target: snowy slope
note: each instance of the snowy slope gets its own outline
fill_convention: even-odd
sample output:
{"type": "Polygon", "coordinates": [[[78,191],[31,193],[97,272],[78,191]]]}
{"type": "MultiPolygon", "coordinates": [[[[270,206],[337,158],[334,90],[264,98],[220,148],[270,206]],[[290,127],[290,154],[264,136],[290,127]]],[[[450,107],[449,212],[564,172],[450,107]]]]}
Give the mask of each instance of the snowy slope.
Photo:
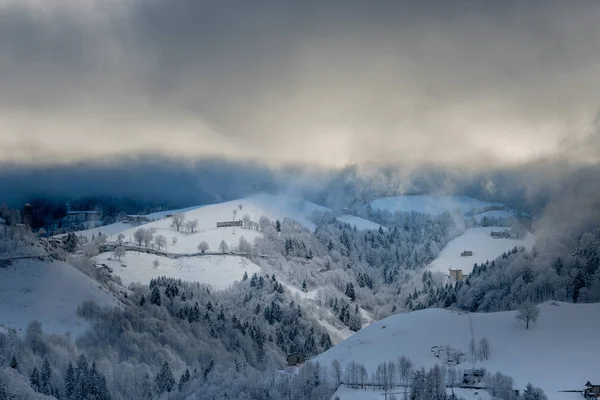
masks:
{"type": "Polygon", "coordinates": [[[416,212],[434,214],[441,214],[446,211],[451,212],[459,210],[464,214],[474,209],[479,209],[491,206],[504,206],[500,203],[493,203],[481,201],[470,197],[462,196],[443,196],[421,195],[415,195],[411,196],[399,196],[376,199],[368,204],[374,209],[388,210],[393,213],[397,211],[402,212],[416,212]]]}
{"type": "MultiPolygon", "coordinates": [[[[490,372],[499,371],[513,377],[516,387],[522,389],[529,383],[543,388],[550,399],[560,400],[573,398],[572,394],[557,392],[561,390],[581,390],[586,381],[600,381],[600,372],[596,358],[588,356],[590,349],[597,347],[600,321],[596,316],[600,315],[600,304],[543,303],[540,318],[528,331],[521,322],[516,320],[514,311],[509,312],[468,314],[438,309],[430,309],[388,317],[360,331],[345,341],[313,359],[327,365],[336,358],[344,365],[351,361],[362,362],[371,374],[380,362],[394,360],[401,355],[407,356],[419,367],[429,368],[439,362],[430,349],[434,346],[450,346],[467,354],[468,344],[471,338],[471,319],[476,342],[485,335],[491,344],[491,359],[475,365],[485,367],[490,372]]],[[[472,367],[468,361],[459,365],[460,370],[472,367]]]]}
{"type": "Polygon", "coordinates": [[[78,306],[85,300],[93,300],[102,306],[117,305],[117,300],[95,281],[69,265],[60,261],[48,262],[33,259],[23,260],[13,261],[12,265],[5,268],[0,268],[0,324],[15,329],[25,329],[30,322],[35,319],[40,321],[44,330],[53,333],[63,333],[70,332],[76,335],[82,332],[88,327],[87,322],[77,317],[76,312],[78,306]]]}
{"type": "Polygon", "coordinates": [[[464,274],[469,274],[472,270],[474,263],[480,263],[493,260],[515,247],[524,247],[531,249],[535,243],[535,236],[529,232],[523,239],[496,239],[489,236],[492,230],[500,230],[503,228],[480,227],[467,229],[464,234],[450,241],[442,250],[438,256],[429,266],[430,270],[439,271],[447,275],[449,268],[455,269],[457,268],[462,269],[464,274]],[[466,257],[462,257],[461,253],[466,250],[473,250],[473,256],[466,257]]]}
{"type": "MultiPolygon", "coordinates": [[[[119,233],[120,233],[133,227],[130,223],[117,222],[115,223],[76,232],[77,236],[87,237],[89,241],[93,237],[91,236],[105,235],[109,241],[114,241],[119,233]]],[[[179,212],[186,212],[199,207],[200,206],[194,206],[186,208],[173,210],[169,210],[152,213],[145,216],[152,221],[165,218],[167,215],[179,212]]],[[[65,234],[54,235],[57,237],[65,236],[65,234]]]]}
{"type": "Polygon", "coordinates": [[[480,213],[474,216],[475,220],[479,222],[481,222],[482,221],[484,217],[493,218],[497,218],[508,219],[514,216],[514,213],[504,210],[490,210],[492,211],[488,211],[480,213]]]}
{"type": "Polygon", "coordinates": [[[224,289],[234,282],[242,279],[244,271],[251,275],[256,272],[260,272],[260,267],[245,258],[236,256],[205,256],[174,259],[166,257],[158,257],[154,255],[129,251],[120,261],[107,259],[111,258],[111,253],[104,253],[96,257],[96,261],[105,264],[113,269],[113,273],[121,278],[125,286],[137,282],[147,285],[153,277],[165,276],[186,281],[209,284],[218,289],[224,289]],[[153,266],[154,259],[159,261],[158,267],[153,266]]]}
{"type": "MultiPolygon", "coordinates": [[[[338,396],[340,400],[378,400],[385,399],[385,392],[381,390],[365,389],[355,389],[346,387],[341,385],[332,397],[332,400],[337,398],[338,396]]],[[[491,400],[492,398],[490,394],[483,390],[475,390],[456,388],[452,389],[448,388],[446,393],[451,394],[453,390],[457,396],[466,400],[491,400]]],[[[397,399],[404,399],[405,388],[397,388],[391,391],[391,394],[395,394],[397,399]]]]}
{"type": "Polygon", "coordinates": [[[378,224],[369,220],[364,219],[353,215],[344,215],[337,218],[338,221],[349,224],[356,228],[358,230],[377,230],[381,227],[385,229],[385,228],[378,224]]]}

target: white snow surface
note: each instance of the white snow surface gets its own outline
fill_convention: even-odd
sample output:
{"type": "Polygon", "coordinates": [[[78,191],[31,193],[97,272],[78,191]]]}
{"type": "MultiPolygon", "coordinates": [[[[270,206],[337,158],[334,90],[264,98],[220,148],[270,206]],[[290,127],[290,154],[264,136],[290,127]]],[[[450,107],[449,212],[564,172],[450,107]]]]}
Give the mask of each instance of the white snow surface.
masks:
{"type": "Polygon", "coordinates": [[[233,282],[242,280],[245,271],[250,276],[256,272],[260,272],[260,267],[243,257],[226,255],[214,255],[190,257],[186,257],[175,259],[167,257],[156,256],[151,254],[128,251],[119,263],[110,253],[100,254],[95,258],[96,262],[103,263],[113,269],[113,273],[120,277],[125,286],[137,282],[148,285],[151,279],[161,276],[165,276],[190,282],[196,282],[208,284],[217,289],[223,289],[229,287],[233,282]],[[153,266],[154,259],[159,261],[158,267],[153,266]]]}
{"type": "Polygon", "coordinates": [[[474,209],[479,209],[491,206],[503,206],[503,203],[492,203],[479,200],[465,196],[449,196],[445,195],[441,196],[427,195],[407,195],[403,196],[388,197],[374,200],[368,204],[374,209],[379,209],[388,210],[391,212],[416,212],[432,214],[441,214],[447,211],[452,212],[459,210],[464,214],[474,209]]]}
{"type": "Polygon", "coordinates": [[[530,249],[534,246],[536,239],[533,234],[527,233],[525,237],[521,239],[496,239],[489,236],[492,230],[498,231],[505,228],[481,227],[467,229],[464,234],[453,239],[444,247],[436,259],[429,265],[429,269],[447,274],[449,273],[449,268],[456,269],[462,269],[464,274],[468,274],[472,271],[474,263],[482,263],[486,261],[491,261],[495,259],[516,246],[530,249]],[[466,250],[473,251],[473,256],[464,257],[460,254],[466,250]]]}
{"type": "Polygon", "coordinates": [[[336,218],[338,221],[349,224],[354,227],[358,230],[377,230],[381,227],[385,229],[386,228],[381,225],[371,221],[352,215],[344,215],[336,218]]]}
{"type": "Polygon", "coordinates": [[[33,259],[13,261],[12,265],[5,268],[0,268],[0,325],[19,330],[25,330],[28,324],[33,320],[40,321],[45,332],[62,334],[69,332],[74,335],[78,335],[84,332],[89,326],[87,322],[76,315],[77,308],[84,300],[92,300],[101,306],[113,306],[118,304],[117,300],[106,288],[68,264],[58,261],[50,262],[33,259]]]}
{"type": "MultiPolygon", "coordinates": [[[[600,372],[596,358],[589,355],[590,349],[598,346],[598,333],[600,329],[600,304],[577,304],[549,302],[540,305],[541,312],[539,320],[526,330],[524,324],[515,318],[516,311],[471,314],[439,309],[429,309],[403,314],[397,314],[373,324],[313,359],[325,365],[330,365],[334,359],[338,359],[343,367],[352,360],[364,364],[370,375],[379,363],[397,359],[401,354],[409,357],[417,367],[429,368],[441,361],[430,351],[433,346],[450,346],[468,354],[468,345],[471,338],[471,320],[476,342],[486,336],[490,343],[491,355],[489,360],[475,363],[476,368],[482,367],[493,373],[499,371],[514,378],[516,389],[522,389],[529,383],[542,388],[551,400],[573,399],[572,393],[560,393],[559,390],[582,390],[587,379],[593,382],[600,381],[600,372]]],[[[472,365],[469,360],[459,365],[459,369],[469,369],[472,365]]]]}
{"type": "Polygon", "coordinates": [[[482,221],[484,217],[493,218],[499,218],[508,219],[514,216],[514,213],[504,210],[490,210],[492,211],[488,211],[475,215],[474,217],[476,221],[480,222],[482,221]]]}

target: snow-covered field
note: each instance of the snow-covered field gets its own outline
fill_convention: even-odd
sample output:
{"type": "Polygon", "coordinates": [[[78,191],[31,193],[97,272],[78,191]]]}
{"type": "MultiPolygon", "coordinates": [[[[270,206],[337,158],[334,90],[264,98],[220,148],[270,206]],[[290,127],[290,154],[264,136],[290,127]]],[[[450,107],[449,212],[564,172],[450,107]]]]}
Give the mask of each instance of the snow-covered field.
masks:
{"type": "Polygon", "coordinates": [[[74,335],[82,333],[88,326],[87,322],[77,317],[76,312],[78,306],[85,300],[92,300],[101,306],[117,305],[118,301],[103,287],[98,283],[70,265],[58,261],[48,262],[35,259],[13,261],[12,265],[5,268],[0,268],[0,325],[23,331],[32,320],[39,320],[44,330],[51,333],[63,333],[70,332],[74,335]]]}
{"type": "Polygon", "coordinates": [[[176,259],[156,256],[151,254],[128,251],[119,263],[116,259],[108,260],[108,258],[115,258],[109,253],[104,253],[96,257],[96,261],[105,264],[113,269],[115,275],[119,276],[125,286],[137,282],[147,285],[153,277],[165,276],[186,281],[209,284],[218,289],[224,289],[234,282],[242,279],[244,272],[247,272],[249,276],[256,272],[260,272],[260,267],[243,257],[233,256],[210,256],[188,257],[176,259]],[[160,264],[156,267],[152,264],[156,259],[160,264]]]}
{"type": "Polygon", "coordinates": [[[376,230],[383,226],[374,222],[352,215],[344,215],[337,218],[338,221],[349,224],[352,226],[357,228],[357,230],[376,230]]]}
{"type": "Polygon", "coordinates": [[[496,239],[489,236],[492,230],[501,230],[504,228],[479,227],[467,229],[464,234],[450,241],[442,250],[438,256],[429,266],[430,270],[438,271],[448,275],[449,268],[456,269],[462,269],[464,274],[468,274],[472,271],[474,263],[480,263],[493,260],[515,247],[524,247],[531,249],[535,243],[535,236],[528,232],[525,237],[521,239],[496,239]],[[473,251],[473,256],[461,257],[461,253],[466,250],[473,251]]]}
{"type": "MultiPolygon", "coordinates": [[[[573,393],[560,393],[559,390],[582,390],[586,381],[600,382],[600,371],[596,357],[590,356],[590,349],[597,347],[600,328],[600,304],[545,303],[540,306],[541,312],[540,319],[527,330],[522,322],[516,320],[514,311],[507,312],[470,314],[438,309],[430,309],[392,316],[371,325],[314,359],[328,366],[336,358],[344,365],[353,360],[364,364],[370,375],[380,362],[393,360],[402,355],[409,357],[416,366],[428,368],[440,362],[431,351],[433,346],[450,346],[468,354],[468,345],[471,338],[471,320],[476,341],[487,336],[491,346],[490,360],[476,363],[476,367],[483,367],[492,373],[499,371],[514,378],[516,388],[522,389],[530,382],[535,386],[543,388],[550,399],[555,400],[573,399],[573,393]]],[[[458,369],[470,369],[472,364],[469,360],[459,365],[458,369]]]]}
{"type": "Polygon", "coordinates": [[[383,209],[388,210],[393,213],[397,211],[402,212],[418,212],[432,214],[441,214],[446,211],[451,212],[459,210],[464,214],[474,209],[479,209],[491,206],[504,206],[500,203],[493,203],[481,201],[470,197],[462,196],[443,196],[421,195],[414,195],[410,196],[399,196],[376,199],[368,204],[374,209],[383,209]]]}

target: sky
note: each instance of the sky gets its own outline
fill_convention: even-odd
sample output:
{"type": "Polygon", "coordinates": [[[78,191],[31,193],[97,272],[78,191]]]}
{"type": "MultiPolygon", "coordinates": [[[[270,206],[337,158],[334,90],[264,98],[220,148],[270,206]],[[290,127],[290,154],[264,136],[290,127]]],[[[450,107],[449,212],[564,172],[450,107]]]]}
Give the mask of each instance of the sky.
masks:
{"type": "Polygon", "coordinates": [[[344,1],[126,0],[0,0],[0,162],[21,165],[60,164],[91,161],[110,162],[116,158],[157,155],[178,160],[193,160],[206,157],[258,161],[273,165],[303,164],[330,167],[384,163],[429,164],[460,166],[512,166],[544,159],[556,159],[576,163],[600,163],[600,2],[594,0],[486,1],[344,1]]]}

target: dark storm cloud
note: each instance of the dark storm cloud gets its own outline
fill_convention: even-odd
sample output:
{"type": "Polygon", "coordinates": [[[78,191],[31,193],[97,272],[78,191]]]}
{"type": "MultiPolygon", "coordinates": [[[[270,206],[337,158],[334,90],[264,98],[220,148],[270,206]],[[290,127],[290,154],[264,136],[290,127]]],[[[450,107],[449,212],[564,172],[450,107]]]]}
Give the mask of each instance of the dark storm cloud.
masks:
{"type": "Polygon", "coordinates": [[[50,7],[41,2],[10,2],[0,9],[0,140],[0,160],[60,162],[119,155],[158,153],[173,157],[219,156],[256,159],[274,163],[301,162],[338,166],[350,163],[396,162],[482,165],[523,162],[546,157],[597,162],[600,152],[596,133],[589,126],[600,106],[600,23],[600,3],[593,1],[422,1],[418,2],[316,1],[259,1],[138,0],[102,2],[91,0],[75,9],[66,2],[50,7]]]}

